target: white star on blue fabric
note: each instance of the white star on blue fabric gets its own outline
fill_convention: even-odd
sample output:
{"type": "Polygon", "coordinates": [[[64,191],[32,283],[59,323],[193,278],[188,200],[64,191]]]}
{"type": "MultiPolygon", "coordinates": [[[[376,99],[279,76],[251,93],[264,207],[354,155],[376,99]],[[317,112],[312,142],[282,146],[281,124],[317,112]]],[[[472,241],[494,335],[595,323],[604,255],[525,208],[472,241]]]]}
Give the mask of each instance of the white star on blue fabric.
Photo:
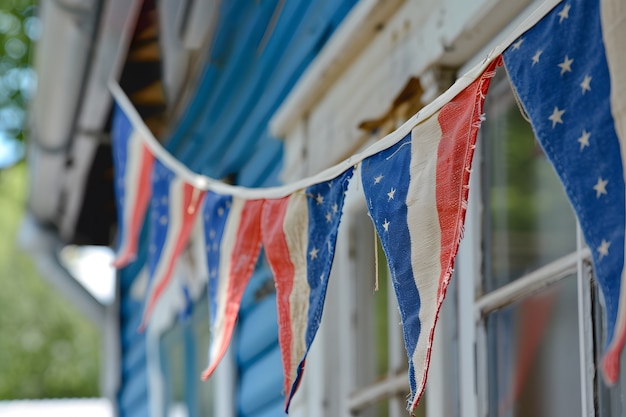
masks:
{"type": "Polygon", "coordinates": [[[553,129],[557,124],[562,124],[563,122],[562,117],[565,112],[565,110],[560,110],[555,105],[555,107],[552,114],[551,115],[548,119],[552,121],[552,125],[553,129]]]}
{"type": "Polygon", "coordinates": [[[582,92],[583,96],[587,91],[591,91],[590,81],[591,82],[592,81],[592,77],[591,76],[587,74],[584,78],[580,85],[582,92]]]}
{"type": "Polygon", "coordinates": [[[539,61],[540,57],[543,52],[543,50],[537,50],[537,51],[533,57],[532,58],[532,66],[533,66],[540,62],[539,61]]]}
{"type": "Polygon", "coordinates": [[[390,192],[387,193],[388,197],[388,201],[393,200],[396,192],[396,189],[392,187],[390,191],[390,192]]]}
{"type": "Polygon", "coordinates": [[[317,204],[319,205],[323,204],[324,200],[324,197],[320,194],[318,193],[315,199],[316,199],[317,204]]]}
{"type": "Polygon", "coordinates": [[[385,177],[381,174],[378,175],[378,176],[374,178],[374,184],[377,184],[381,182],[381,180],[385,177]]]}
{"type": "Polygon", "coordinates": [[[382,225],[386,233],[387,231],[388,233],[388,230],[390,223],[386,218],[384,222],[382,225]]]}
{"type": "Polygon", "coordinates": [[[515,42],[512,46],[512,50],[518,50],[521,46],[524,41],[524,39],[523,38],[519,38],[517,42],[515,42]]]}
{"type": "Polygon", "coordinates": [[[577,140],[580,144],[580,150],[582,151],[584,148],[590,146],[589,141],[591,134],[584,129],[583,130],[581,136],[577,140]]]}
{"type": "Polygon", "coordinates": [[[317,259],[319,250],[315,247],[309,252],[310,259],[317,259]]]}
{"type": "Polygon", "coordinates": [[[562,10],[558,13],[559,18],[560,16],[559,23],[562,23],[565,19],[569,18],[569,11],[571,7],[569,4],[566,4],[562,10]]]}
{"type": "Polygon", "coordinates": [[[609,252],[610,242],[607,242],[604,238],[601,242],[601,245],[597,248],[600,258],[601,259],[606,256],[608,256],[609,252]]]}
{"type": "Polygon", "coordinates": [[[598,199],[602,195],[606,195],[607,193],[606,187],[608,183],[608,180],[603,180],[600,176],[595,186],[593,188],[596,192],[596,196],[598,199]]]}
{"type": "Polygon", "coordinates": [[[571,59],[566,55],[562,63],[558,64],[558,65],[561,69],[561,73],[559,74],[563,75],[567,72],[572,72],[571,66],[574,61],[575,60],[571,59]]]}

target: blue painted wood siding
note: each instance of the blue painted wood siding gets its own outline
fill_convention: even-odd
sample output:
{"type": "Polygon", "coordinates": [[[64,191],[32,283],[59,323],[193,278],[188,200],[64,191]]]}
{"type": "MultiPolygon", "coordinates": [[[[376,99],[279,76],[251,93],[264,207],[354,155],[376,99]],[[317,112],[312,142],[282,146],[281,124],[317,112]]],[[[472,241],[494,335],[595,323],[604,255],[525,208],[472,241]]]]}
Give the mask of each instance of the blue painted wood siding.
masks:
{"type": "MultiPolygon", "coordinates": [[[[269,135],[268,122],[303,72],[318,53],[357,0],[242,0],[222,2],[219,21],[207,65],[200,78],[197,90],[166,143],[167,149],[194,171],[216,178],[229,178],[238,184],[250,187],[277,185],[283,157],[282,143],[269,135]]],[[[240,417],[254,416],[269,417],[282,415],[284,398],[281,360],[278,345],[275,297],[271,289],[272,278],[268,267],[261,262],[244,296],[240,318],[233,343],[238,370],[237,412],[240,417]]],[[[136,332],[143,306],[130,298],[130,287],[142,264],[141,260],[121,272],[122,385],[119,395],[120,416],[148,416],[147,376],[145,354],[145,337],[136,332]]]]}

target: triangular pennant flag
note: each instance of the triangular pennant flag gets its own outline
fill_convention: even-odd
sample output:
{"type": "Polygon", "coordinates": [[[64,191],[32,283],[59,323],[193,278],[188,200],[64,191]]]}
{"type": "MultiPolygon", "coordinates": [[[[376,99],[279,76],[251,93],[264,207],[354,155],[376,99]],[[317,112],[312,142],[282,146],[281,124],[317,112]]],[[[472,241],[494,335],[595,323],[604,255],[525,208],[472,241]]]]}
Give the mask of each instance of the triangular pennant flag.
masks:
{"type": "Polygon", "coordinates": [[[341,218],[345,194],[354,169],[350,169],[335,179],[315,185],[280,199],[267,200],[263,208],[262,227],[263,242],[267,258],[275,278],[279,324],[279,340],[283,363],[286,400],[284,411],[288,411],[290,402],[298,387],[304,370],[305,359],[320,324],[329,277],[334,255],[338,229],[341,218]]]}
{"type": "Polygon", "coordinates": [[[361,165],[362,183],[369,212],[388,260],[392,280],[399,306],[409,364],[409,379],[411,394],[409,410],[414,410],[424,390],[436,321],[451,275],[462,232],[467,204],[469,176],[477,132],[481,121],[484,98],[490,81],[500,60],[498,59],[487,68],[486,72],[437,112],[413,128],[409,134],[395,145],[364,160],[361,165]]]}
{"type": "Polygon", "coordinates": [[[614,384],[619,377],[620,355],[626,341],[626,273],[624,269],[626,209],[625,201],[626,121],[626,78],[624,65],[618,63],[626,63],[623,46],[625,29],[626,9],[622,0],[589,1],[577,0],[559,5],[509,47],[503,56],[510,79],[525,111],[529,116],[536,136],[560,178],[577,215],[586,241],[591,251],[596,275],[603,295],[607,326],[606,347],[602,368],[606,381],[614,384]]]}
{"type": "Polygon", "coordinates": [[[149,281],[142,324],[141,328],[145,328],[157,300],[170,279],[177,259],[186,246],[199,210],[206,192],[198,189],[177,176],[160,161],[155,162],[152,180],[152,196],[150,208],[150,226],[148,259],[149,281]]]}
{"type": "Polygon", "coordinates": [[[117,268],[123,267],[136,258],[139,235],[150,200],[151,192],[151,175],[154,162],[154,156],[144,142],[139,131],[134,128],[126,114],[119,106],[115,104],[112,131],[112,140],[114,171],[114,187],[116,194],[117,211],[119,215],[118,224],[118,247],[113,266],[117,268]]]}
{"type": "Polygon", "coordinates": [[[246,200],[210,192],[206,196],[203,211],[207,263],[209,274],[208,287],[207,285],[210,318],[211,340],[209,351],[209,364],[202,376],[204,380],[208,379],[215,369],[224,355],[230,342],[238,314],[242,296],[257,263],[261,247],[261,232],[260,223],[263,200],[246,200]]]}

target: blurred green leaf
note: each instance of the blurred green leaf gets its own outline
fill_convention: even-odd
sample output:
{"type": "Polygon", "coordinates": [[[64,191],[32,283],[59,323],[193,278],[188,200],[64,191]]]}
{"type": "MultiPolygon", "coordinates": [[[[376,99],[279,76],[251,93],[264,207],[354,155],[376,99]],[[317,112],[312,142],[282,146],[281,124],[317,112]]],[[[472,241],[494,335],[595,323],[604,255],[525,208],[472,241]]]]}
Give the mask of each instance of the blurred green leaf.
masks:
{"type": "Polygon", "coordinates": [[[0,400],[34,398],[89,397],[99,396],[99,377],[100,363],[99,356],[100,336],[95,326],[80,315],[64,297],[53,289],[38,273],[29,256],[18,249],[15,244],[17,229],[25,207],[27,185],[25,164],[21,163],[0,173],[0,242],[0,335],[0,400]]]}

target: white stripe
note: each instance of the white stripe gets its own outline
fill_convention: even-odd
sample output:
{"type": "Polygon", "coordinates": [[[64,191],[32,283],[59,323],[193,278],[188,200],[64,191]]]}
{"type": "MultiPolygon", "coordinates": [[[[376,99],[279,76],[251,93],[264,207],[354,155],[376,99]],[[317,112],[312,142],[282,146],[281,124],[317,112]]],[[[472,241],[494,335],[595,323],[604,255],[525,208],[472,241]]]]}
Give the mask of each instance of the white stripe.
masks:
{"type": "Polygon", "coordinates": [[[185,183],[181,178],[176,177],[171,181],[169,189],[169,222],[167,226],[167,230],[163,249],[162,250],[150,284],[148,298],[148,302],[151,303],[156,291],[156,289],[163,280],[168,267],[169,262],[176,262],[173,258],[173,253],[175,249],[178,237],[182,227],[182,221],[183,215],[181,206],[184,201],[183,194],[183,190],[185,183]]]}
{"type": "Polygon", "coordinates": [[[231,283],[231,277],[232,267],[231,262],[233,251],[235,246],[245,200],[233,198],[230,210],[225,226],[220,248],[220,255],[217,297],[216,316],[212,327],[213,339],[210,349],[209,362],[209,368],[217,358],[220,350],[225,342],[225,318],[226,308],[229,301],[227,298],[228,290],[231,283]]]}
{"type": "MultiPolygon", "coordinates": [[[[626,180],[626,71],[626,56],[624,52],[623,43],[626,38],[626,3],[622,0],[601,0],[602,31],[611,84],[611,110],[615,124],[615,128],[619,141],[625,182],[626,180]]],[[[618,310],[612,344],[618,340],[620,335],[625,330],[626,322],[626,268],[622,269],[618,310]]],[[[624,258],[626,262],[626,244],[624,258]]]]}
{"type": "Polygon", "coordinates": [[[289,251],[291,261],[294,267],[293,288],[289,297],[291,326],[292,333],[290,375],[291,384],[295,380],[297,368],[306,351],[306,335],[308,320],[310,288],[308,282],[307,266],[308,246],[308,228],[309,218],[307,198],[303,191],[298,191],[291,196],[285,215],[283,230],[289,251]]]}
{"type": "Polygon", "coordinates": [[[134,127],[142,132],[147,144],[153,152],[156,157],[170,169],[187,180],[187,182],[202,190],[210,190],[222,194],[227,194],[248,199],[271,198],[279,198],[289,195],[298,190],[335,178],[346,170],[351,168],[366,158],[392,146],[404,137],[418,124],[429,118],[479,77],[489,65],[495,59],[514,41],[522,34],[530,28],[558,4],[562,0],[546,0],[536,11],[517,27],[505,41],[494,48],[483,61],[470,70],[456,81],[448,90],[408,120],[400,127],[362,152],[354,155],[340,163],[323,171],[316,175],[284,186],[268,188],[256,188],[252,189],[238,186],[234,186],[194,173],[178,161],[161,146],[144,123],[132,104],[118,84],[112,80],[108,83],[109,89],[117,102],[127,115],[134,127]]]}
{"type": "Polygon", "coordinates": [[[121,244],[116,253],[123,254],[128,250],[129,241],[128,236],[134,209],[137,203],[138,192],[139,188],[139,178],[141,174],[142,162],[142,150],[143,142],[140,137],[140,133],[135,129],[129,136],[127,144],[126,155],[126,173],[124,179],[124,195],[122,221],[123,221],[124,235],[122,238],[121,244]]]}
{"type": "Polygon", "coordinates": [[[438,213],[436,203],[436,185],[437,153],[442,134],[436,114],[412,131],[412,155],[410,169],[410,181],[407,196],[407,217],[411,242],[411,262],[416,285],[419,291],[421,304],[419,314],[421,330],[415,350],[412,354],[412,360],[414,365],[417,393],[421,391],[424,381],[424,371],[426,367],[427,351],[430,346],[430,333],[435,320],[439,301],[437,297],[441,272],[440,258],[441,238],[438,213]]]}

